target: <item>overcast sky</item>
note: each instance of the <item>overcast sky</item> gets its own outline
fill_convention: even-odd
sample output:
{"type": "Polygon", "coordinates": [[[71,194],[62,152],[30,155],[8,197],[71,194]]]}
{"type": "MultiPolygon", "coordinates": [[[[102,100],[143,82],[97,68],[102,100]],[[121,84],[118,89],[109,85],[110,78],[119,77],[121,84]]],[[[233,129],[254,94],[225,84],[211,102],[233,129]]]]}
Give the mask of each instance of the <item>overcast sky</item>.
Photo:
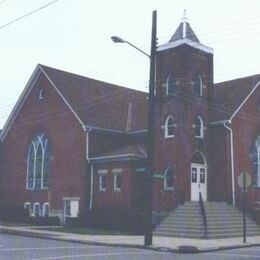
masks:
{"type": "Polygon", "coordinates": [[[144,56],[125,44],[115,44],[109,39],[113,35],[117,35],[137,45],[145,51],[150,52],[152,10],[157,10],[158,37],[160,45],[167,42],[181,21],[183,10],[186,9],[189,22],[195,32],[202,43],[214,49],[214,77],[217,82],[260,73],[260,0],[60,0],[47,7],[5,27],[4,25],[32,11],[53,1],[49,0],[0,0],[0,68],[0,128],[2,127],[33,71],[38,63],[120,85],[145,91],[147,86],[149,67],[149,60],[144,56]]]}

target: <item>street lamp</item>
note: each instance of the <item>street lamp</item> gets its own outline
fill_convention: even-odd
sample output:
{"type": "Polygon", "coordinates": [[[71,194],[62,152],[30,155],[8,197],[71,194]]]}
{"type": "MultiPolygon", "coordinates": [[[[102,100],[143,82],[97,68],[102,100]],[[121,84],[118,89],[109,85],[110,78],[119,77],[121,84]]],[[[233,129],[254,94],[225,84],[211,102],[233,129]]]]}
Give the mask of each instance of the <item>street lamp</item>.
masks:
{"type": "Polygon", "coordinates": [[[111,39],[116,43],[125,43],[129,45],[137,50],[146,56],[150,59],[150,66],[149,89],[148,116],[148,122],[147,131],[148,129],[147,138],[147,155],[148,165],[146,173],[146,185],[144,186],[145,212],[145,232],[144,237],[145,235],[144,242],[145,246],[152,245],[152,224],[153,194],[153,166],[154,158],[153,160],[154,152],[153,153],[154,145],[154,119],[155,111],[154,106],[155,84],[155,71],[156,49],[156,38],[157,40],[156,32],[156,28],[157,12],[153,10],[152,23],[151,48],[151,54],[149,55],[145,52],[133,44],[117,36],[112,36],[111,39]]]}
{"type": "Polygon", "coordinates": [[[140,52],[146,56],[150,59],[152,57],[145,52],[133,44],[127,41],[126,41],[123,39],[117,36],[112,36],[111,38],[113,42],[118,43],[125,43],[131,46],[136,49],[140,52]]]}

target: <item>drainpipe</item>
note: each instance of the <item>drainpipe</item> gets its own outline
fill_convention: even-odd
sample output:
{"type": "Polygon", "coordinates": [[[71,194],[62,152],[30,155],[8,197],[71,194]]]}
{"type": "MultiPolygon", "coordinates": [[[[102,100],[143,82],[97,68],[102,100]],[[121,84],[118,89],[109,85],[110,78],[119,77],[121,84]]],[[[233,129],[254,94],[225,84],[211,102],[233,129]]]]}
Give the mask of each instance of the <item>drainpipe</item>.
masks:
{"type": "MultiPolygon", "coordinates": [[[[90,164],[91,171],[90,174],[90,193],[89,206],[89,210],[93,209],[92,208],[93,202],[93,183],[94,173],[94,169],[93,164],[90,164]]],[[[89,152],[89,135],[91,131],[91,128],[88,128],[86,132],[86,159],[88,163],[90,163],[89,152]]]]}
{"type": "MultiPolygon", "coordinates": [[[[223,122],[223,126],[230,132],[230,150],[231,162],[231,166],[232,182],[232,203],[235,208],[236,203],[235,205],[235,184],[234,167],[234,149],[233,136],[233,132],[232,128],[227,125],[227,122],[223,122]]],[[[231,120],[229,120],[228,123],[231,124],[231,120]]]]}

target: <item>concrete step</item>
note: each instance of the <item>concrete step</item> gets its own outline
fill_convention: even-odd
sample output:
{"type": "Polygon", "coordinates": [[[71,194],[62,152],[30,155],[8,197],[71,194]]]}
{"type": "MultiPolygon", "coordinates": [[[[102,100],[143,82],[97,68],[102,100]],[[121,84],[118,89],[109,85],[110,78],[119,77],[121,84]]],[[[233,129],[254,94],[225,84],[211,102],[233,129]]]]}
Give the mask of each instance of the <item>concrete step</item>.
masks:
{"type": "MultiPolygon", "coordinates": [[[[155,229],[154,234],[160,236],[166,236],[194,238],[204,238],[204,231],[203,220],[200,212],[199,203],[194,202],[192,203],[185,203],[184,205],[180,205],[174,212],[170,212],[155,229]]],[[[205,209],[207,217],[208,229],[208,238],[216,238],[237,237],[242,236],[243,230],[243,225],[242,214],[237,210],[231,206],[224,202],[205,202],[205,209]]],[[[251,219],[247,217],[247,232],[248,236],[256,235],[260,235],[260,227],[255,224],[251,219]]]]}

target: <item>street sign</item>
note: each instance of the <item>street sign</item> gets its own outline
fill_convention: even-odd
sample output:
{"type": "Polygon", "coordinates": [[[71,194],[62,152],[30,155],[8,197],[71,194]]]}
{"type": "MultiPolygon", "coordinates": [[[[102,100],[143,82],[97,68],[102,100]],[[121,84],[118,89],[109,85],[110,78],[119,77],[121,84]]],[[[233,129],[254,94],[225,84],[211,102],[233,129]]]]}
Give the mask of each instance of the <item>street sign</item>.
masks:
{"type": "Polygon", "coordinates": [[[250,184],[251,186],[252,180],[252,179],[250,175],[246,172],[241,172],[241,173],[238,177],[238,185],[239,185],[241,189],[245,188],[245,189],[249,188],[250,184]],[[245,174],[245,187],[244,187],[243,182],[243,174],[245,174]]]}

